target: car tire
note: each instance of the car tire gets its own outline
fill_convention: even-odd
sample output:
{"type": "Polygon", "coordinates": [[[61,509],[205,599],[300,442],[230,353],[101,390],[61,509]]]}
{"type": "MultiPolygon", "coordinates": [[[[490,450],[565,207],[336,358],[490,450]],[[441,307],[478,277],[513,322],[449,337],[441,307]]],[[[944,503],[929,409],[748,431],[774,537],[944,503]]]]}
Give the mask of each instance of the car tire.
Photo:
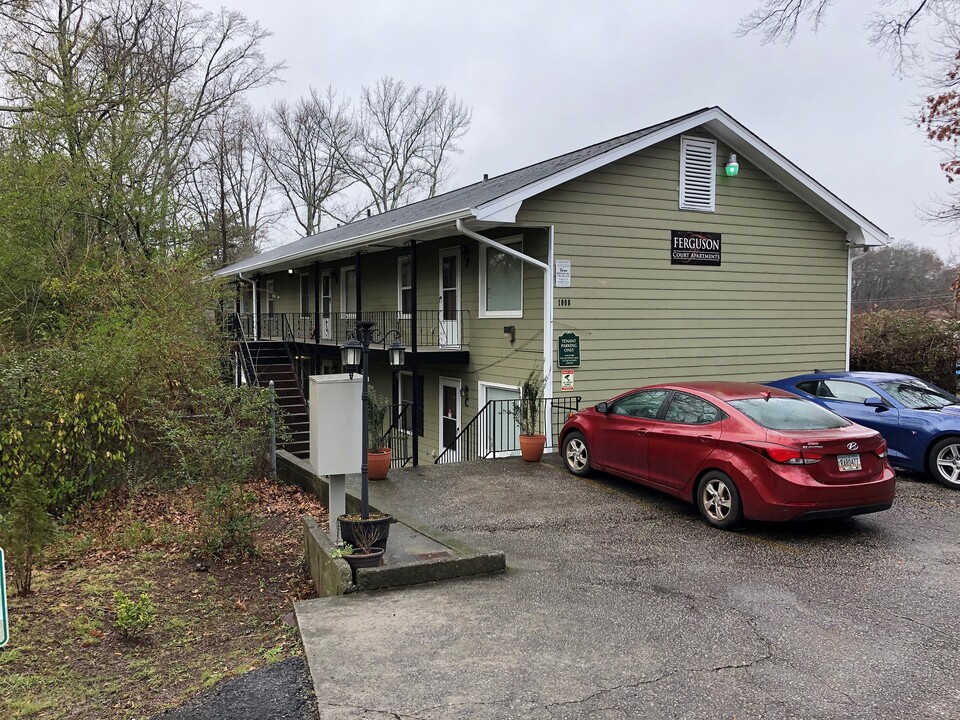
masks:
{"type": "Polygon", "coordinates": [[[562,454],[564,463],[569,472],[580,477],[589,475],[592,468],[590,461],[590,451],[586,440],[580,431],[571,431],[564,439],[562,445],[562,454]]]}
{"type": "Polygon", "coordinates": [[[929,452],[927,465],[930,475],[941,484],[952,489],[960,489],[960,437],[947,437],[934,444],[929,452]]]}
{"type": "Polygon", "coordinates": [[[701,479],[697,487],[696,496],[696,504],[702,518],[711,526],[725,530],[737,527],[743,520],[742,504],[739,492],[735,484],[729,476],[722,472],[715,470],[706,473],[701,479]]]}

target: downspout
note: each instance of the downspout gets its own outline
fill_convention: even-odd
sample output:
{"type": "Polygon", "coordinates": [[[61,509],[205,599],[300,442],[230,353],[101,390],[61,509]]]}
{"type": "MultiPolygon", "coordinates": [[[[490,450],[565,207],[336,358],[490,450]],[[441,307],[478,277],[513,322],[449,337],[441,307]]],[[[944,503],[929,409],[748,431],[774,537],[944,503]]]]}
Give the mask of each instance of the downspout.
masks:
{"type": "Polygon", "coordinates": [[[847,254],[847,275],[846,282],[847,286],[846,309],[846,333],[845,352],[844,371],[850,371],[850,351],[852,320],[852,273],[854,257],[854,247],[848,243],[847,254]]]}
{"type": "MultiPolygon", "coordinates": [[[[466,228],[462,220],[458,218],[455,226],[461,234],[487,246],[539,268],[544,272],[543,343],[543,374],[546,400],[553,400],[553,327],[554,321],[553,296],[554,292],[553,283],[554,235],[553,225],[548,226],[548,262],[545,263],[466,228]]],[[[548,448],[553,439],[548,435],[548,448]]]]}
{"type": "Polygon", "coordinates": [[[252,292],[253,316],[253,335],[255,339],[259,339],[259,295],[257,285],[257,281],[254,279],[248,279],[243,277],[242,272],[238,272],[238,278],[242,281],[247,282],[251,284],[252,292]]]}

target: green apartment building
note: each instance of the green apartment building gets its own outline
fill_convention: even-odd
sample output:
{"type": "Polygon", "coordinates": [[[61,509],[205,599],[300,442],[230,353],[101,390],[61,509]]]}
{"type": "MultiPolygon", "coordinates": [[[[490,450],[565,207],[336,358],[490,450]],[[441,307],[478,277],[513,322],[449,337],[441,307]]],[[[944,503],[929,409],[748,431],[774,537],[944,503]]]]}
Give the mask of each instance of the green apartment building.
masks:
{"type": "Polygon", "coordinates": [[[592,404],[631,388],[655,382],[706,379],[762,381],[805,371],[845,368],[848,364],[851,251],[889,240],[881,230],[718,107],[714,106],[413,204],[286,244],[220,270],[219,275],[237,282],[238,357],[255,365],[265,352],[272,363],[287,362],[301,389],[309,375],[339,372],[339,348],[358,317],[375,321],[378,329],[398,331],[407,350],[405,367],[393,373],[380,346],[372,352],[371,383],[399,407],[410,407],[403,430],[416,439],[418,463],[492,456],[517,432],[501,401],[518,397],[518,385],[536,368],[545,376],[547,435],[575,404],[592,404]],[[474,423],[468,454],[464,429],[474,423]],[[486,407],[500,418],[478,417],[486,407]]]}

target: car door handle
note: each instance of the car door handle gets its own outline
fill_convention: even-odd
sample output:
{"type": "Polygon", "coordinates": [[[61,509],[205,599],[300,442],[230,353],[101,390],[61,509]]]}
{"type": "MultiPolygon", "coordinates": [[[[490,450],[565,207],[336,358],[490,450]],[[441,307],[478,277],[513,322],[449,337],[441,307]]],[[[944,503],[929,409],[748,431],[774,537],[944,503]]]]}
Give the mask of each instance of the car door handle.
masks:
{"type": "Polygon", "coordinates": [[[646,434],[649,430],[645,428],[641,428],[636,430],[635,429],[635,433],[639,435],[646,434]]]}
{"type": "Polygon", "coordinates": [[[716,437],[711,435],[700,435],[698,436],[701,442],[707,442],[712,441],[716,439],[716,437]]]}

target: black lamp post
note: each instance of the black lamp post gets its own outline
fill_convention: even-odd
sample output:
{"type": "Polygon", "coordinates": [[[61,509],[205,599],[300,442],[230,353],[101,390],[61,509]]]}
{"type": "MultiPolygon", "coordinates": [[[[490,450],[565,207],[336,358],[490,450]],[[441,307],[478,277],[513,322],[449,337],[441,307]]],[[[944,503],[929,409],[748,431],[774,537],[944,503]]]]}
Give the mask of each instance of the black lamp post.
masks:
{"type": "Polygon", "coordinates": [[[341,356],[342,364],[352,378],[353,373],[359,369],[362,373],[361,411],[362,415],[361,496],[361,519],[369,519],[368,462],[367,447],[368,419],[369,347],[371,343],[386,345],[388,340],[392,340],[388,350],[389,361],[392,369],[398,369],[403,366],[405,349],[398,329],[381,332],[373,330],[375,323],[371,321],[357,321],[355,332],[347,332],[347,340],[341,347],[341,356]]]}

